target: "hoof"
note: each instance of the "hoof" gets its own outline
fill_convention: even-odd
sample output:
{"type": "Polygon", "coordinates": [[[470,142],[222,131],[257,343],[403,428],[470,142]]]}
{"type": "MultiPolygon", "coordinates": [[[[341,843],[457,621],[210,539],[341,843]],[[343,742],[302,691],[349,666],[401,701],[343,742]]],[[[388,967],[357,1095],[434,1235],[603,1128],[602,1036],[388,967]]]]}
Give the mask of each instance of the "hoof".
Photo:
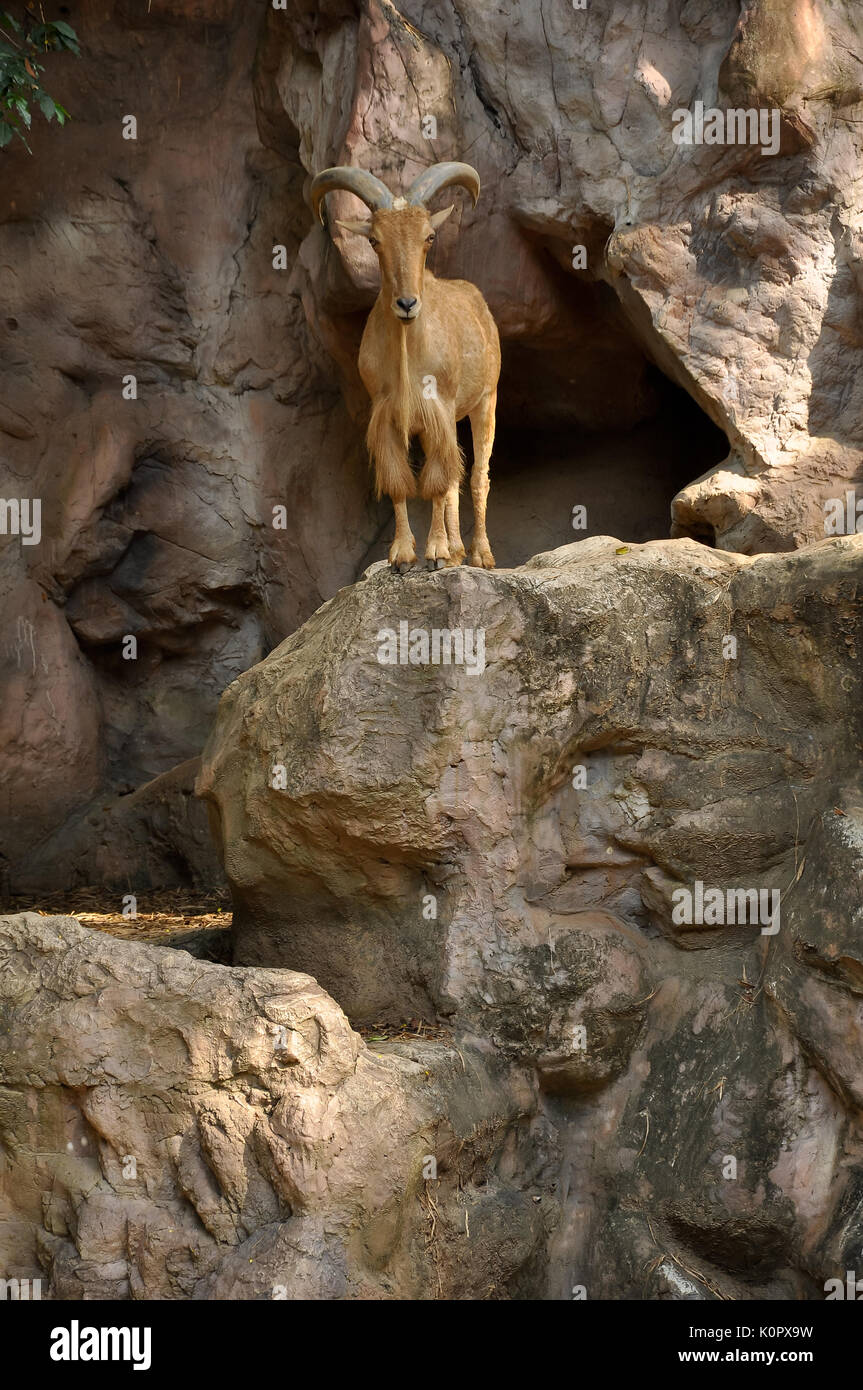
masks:
{"type": "Polygon", "coordinates": [[[444,568],[447,562],[443,559],[440,558],[436,559],[428,558],[426,561],[426,566],[429,571],[434,571],[444,568]]]}
{"type": "Polygon", "coordinates": [[[482,551],[472,551],[470,558],[470,566],[483,568],[489,570],[495,568],[495,560],[493,555],[489,549],[482,551]]]}
{"type": "Polygon", "coordinates": [[[413,566],[407,562],[402,562],[393,568],[401,575],[409,573],[413,566]]]}

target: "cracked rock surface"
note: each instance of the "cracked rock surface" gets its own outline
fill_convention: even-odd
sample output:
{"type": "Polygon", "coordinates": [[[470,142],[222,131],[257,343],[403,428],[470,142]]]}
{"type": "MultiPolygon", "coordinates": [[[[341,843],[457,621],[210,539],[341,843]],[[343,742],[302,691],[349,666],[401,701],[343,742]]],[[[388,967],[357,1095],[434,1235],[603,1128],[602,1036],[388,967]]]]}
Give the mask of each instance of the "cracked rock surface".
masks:
{"type": "Polygon", "coordinates": [[[500,1297],[530,1275],[555,1212],[546,1174],[551,1137],[530,1140],[532,1126],[541,1127],[529,1085],[503,1087],[495,1059],[443,1043],[379,1044],[367,1049],[333,1000],[308,976],[281,970],[237,970],[201,962],[181,951],[107,939],[68,918],[21,914],[0,919],[0,1013],[4,1042],[0,1063],[0,1263],[7,1277],[43,1278],[43,1296],[58,1299],[348,1299],[500,1297]],[[469,1229],[472,1259],[462,1260],[469,1229]],[[438,1176],[427,1184],[429,1157],[438,1176]]]}
{"type": "Polygon", "coordinates": [[[377,566],[224,693],[198,785],[210,806],[234,900],[234,962],[309,969],[355,1019],[418,1012],[448,1016],[461,1042],[486,1049],[529,1085],[557,1143],[556,1222],[545,1250],[543,1296],[566,1297],[567,1279],[605,1297],[822,1297],[824,1280],[842,1274],[860,1237],[858,1095],[861,825],[861,539],[829,540],[793,555],[735,556],[684,539],[628,547],[606,536],[538,556],[515,572],[444,571],[402,579],[377,566]],[[484,628],[484,669],[410,661],[434,630],[474,635],[484,628]],[[763,895],[766,915],[680,918],[678,892],[707,892],[763,895]],[[391,663],[386,634],[405,624],[404,660],[391,663]]]}
{"type": "Polygon", "coordinates": [[[631,547],[600,537],[541,555],[516,572],[451,570],[400,578],[376,566],[225,692],[200,775],[235,900],[233,967],[88,931],[71,919],[22,914],[0,921],[0,1245],[10,1275],[45,1278],[51,1297],[568,1299],[579,1285],[593,1298],[823,1298],[825,1280],[844,1276],[861,1244],[860,883],[863,813],[860,779],[860,539],[837,539],[793,555],[737,556],[682,539],[631,547]],[[419,653],[424,633],[484,630],[483,667],[380,663],[386,630],[404,621],[419,653]],[[675,893],[703,889],[778,894],[767,918],[679,920],[675,893]],[[362,1044],[341,1009],[353,1018],[445,1017],[450,1040],[362,1044]]]}

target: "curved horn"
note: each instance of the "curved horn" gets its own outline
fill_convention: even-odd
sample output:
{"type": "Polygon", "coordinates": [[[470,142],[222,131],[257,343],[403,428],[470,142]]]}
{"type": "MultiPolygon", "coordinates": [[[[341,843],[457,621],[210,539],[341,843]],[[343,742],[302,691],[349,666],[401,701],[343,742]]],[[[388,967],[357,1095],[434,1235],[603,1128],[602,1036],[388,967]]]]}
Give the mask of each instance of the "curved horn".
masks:
{"type": "Polygon", "coordinates": [[[465,163],[455,162],[441,162],[432,166],[414,179],[406,195],[406,201],[412,205],[425,204],[438,192],[444,188],[456,184],[465,187],[470,193],[475,207],[480,193],[480,178],[475,169],[465,163]]]}
{"type": "Polygon", "coordinates": [[[335,166],[318,173],[311,184],[309,197],[314,215],[325,225],[322,206],[327,193],[342,189],[355,193],[372,211],[391,208],[394,198],[384,183],[366,170],[349,166],[335,166]]]}

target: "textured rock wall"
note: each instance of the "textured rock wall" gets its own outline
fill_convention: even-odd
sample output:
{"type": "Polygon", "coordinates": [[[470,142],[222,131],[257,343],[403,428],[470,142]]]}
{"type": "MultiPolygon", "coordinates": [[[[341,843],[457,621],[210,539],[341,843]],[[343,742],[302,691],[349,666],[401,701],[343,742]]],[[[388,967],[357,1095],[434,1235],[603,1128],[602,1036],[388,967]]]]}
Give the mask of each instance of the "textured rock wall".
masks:
{"type": "MultiPolygon", "coordinates": [[[[633,355],[633,333],[661,368],[688,390],[728,435],[732,450],[719,476],[688,490],[674,507],[678,526],[709,528],[731,550],[782,549],[823,535],[822,492],[859,475],[859,235],[860,16],[852,3],[760,0],[755,4],[680,2],[592,3],[582,13],[565,4],[404,4],[402,17],[387,0],[371,0],[359,19],[344,5],[323,6],[317,23],[304,13],[281,67],[278,90],[302,133],[301,154],[308,168],[335,161],[364,163],[396,180],[433,159],[470,155],[487,183],[483,215],[464,227],[455,254],[459,268],[483,287],[505,336],[532,350],[541,373],[560,370],[575,388],[555,404],[585,425],[585,409],[639,412],[646,387],[643,360],[633,355]],[[674,112],[696,103],[775,108],[782,142],[772,158],[751,145],[674,144],[674,112]],[[305,63],[321,64],[331,104],[323,122],[304,85],[295,81],[298,43],[305,63]],[[357,54],[354,86],[336,80],[351,44],[357,54]],[[572,244],[588,248],[587,269],[572,271],[572,244]],[[421,138],[426,115],[437,116],[438,141],[421,138]],[[616,291],[617,308],[603,313],[607,287],[616,291]],[[552,256],[567,279],[549,274],[552,256]],[[611,332],[625,325],[626,345],[611,332]]],[[[338,236],[340,263],[327,308],[343,302],[343,267],[357,291],[369,286],[373,258],[357,239],[338,236]]],[[[531,384],[519,406],[544,416],[550,393],[531,384]]],[[[335,272],[328,257],[319,279],[331,286],[335,272]]]]}
{"type": "Polygon", "coordinates": [[[23,151],[3,152],[0,235],[7,275],[0,338],[1,494],[42,498],[42,541],[31,548],[4,539],[2,648],[3,850],[11,886],[23,891],[94,879],[123,887],[210,879],[217,872],[181,766],[198,753],[220,690],[353,575],[381,523],[370,501],[361,441],[341,402],[326,354],[309,331],[290,270],[308,223],[296,166],[261,143],[252,83],[261,12],[240,4],[82,5],[74,11],[86,54],[81,63],[57,68],[55,86],[76,117],[66,130],[35,129],[33,160],[23,151]],[[288,529],[273,529],[273,505],[288,507],[288,529]],[[273,269],[273,245],[286,246],[288,271],[273,269]],[[122,116],[137,118],[137,140],[122,139],[122,116]],[[125,635],[138,639],[137,660],[122,659],[125,635]],[[137,377],[137,400],[123,399],[123,379],[137,377]],[[164,835],[165,806],[173,828],[164,835]]]}
{"type": "Polygon", "coordinates": [[[111,940],[69,919],[24,914],[0,920],[0,1007],[6,1044],[0,1055],[0,1265],[6,1278],[41,1278],[46,1299],[291,1299],[484,1298],[542,1289],[542,1251],[556,1204],[548,1179],[549,1147],[529,1086],[503,1083],[495,1060],[445,1044],[364,1045],[333,1001],[309,977],[288,971],[235,970],[194,960],[184,952],[111,940]]]}
{"type": "Polygon", "coordinates": [[[0,920],[0,1258],[8,1277],[44,1278],[49,1298],[569,1299],[580,1286],[590,1299],[815,1299],[855,1264],[863,1238],[859,986],[861,975],[860,538],[844,538],[795,554],[742,558],[681,540],[630,548],[601,537],[544,555],[514,573],[449,570],[401,579],[376,566],[225,693],[200,778],[221,837],[236,908],[234,967],[88,932],[72,919],[23,914],[0,920]],[[485,623],[484,669],[378,661],[381,628],[407,612],[414,635],[441,625],[464,634],[485,623]],[[425,1009],[449,1018],[450,1039],[362,1045],[338,1004],[352,1015],[425,1009]],[[674,893],[701,881],[707,891],[751,888],[771,894],[768,914],[747,921],[679,920],[674,893]],[[311,968],[335,998],[282,962],[311,968]]]}

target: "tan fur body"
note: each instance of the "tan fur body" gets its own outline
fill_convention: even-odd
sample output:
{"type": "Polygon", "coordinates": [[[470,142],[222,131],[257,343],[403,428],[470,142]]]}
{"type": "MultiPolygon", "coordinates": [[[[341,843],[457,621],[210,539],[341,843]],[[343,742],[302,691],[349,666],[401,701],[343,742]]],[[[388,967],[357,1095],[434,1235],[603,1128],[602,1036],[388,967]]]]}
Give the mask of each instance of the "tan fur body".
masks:
{"type": "Polygon", "coordinates": [[[454,426],[496,391],[500,368],[500,350],[497,328],[480,291],[467,281],[438,280],[426,269],[423,276],[422,314],[410,324],[401,324],[393,315],[383,290],[370,313],[360,347],[359,371],[373,403],[367,442],[375,464],[377,492],[397,499],[416,495],[416,482],[406,458],[410,439],[419,435],[427,459],[420,475],[420,494],[428,499],[462,481],[463,467],[454,426]]]}

